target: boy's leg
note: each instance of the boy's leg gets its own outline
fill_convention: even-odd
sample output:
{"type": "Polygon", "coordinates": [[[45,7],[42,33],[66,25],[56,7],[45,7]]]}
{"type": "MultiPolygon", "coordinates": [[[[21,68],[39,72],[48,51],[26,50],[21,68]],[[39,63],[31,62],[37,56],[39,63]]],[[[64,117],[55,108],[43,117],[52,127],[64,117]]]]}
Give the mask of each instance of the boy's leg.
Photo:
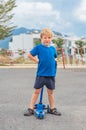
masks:
{"type": "Polygon", "coordinates": [[[32,96],[30,103],[30,108],[33,109],[34,109],[34,106],[36,102],[38,97],[41,90],[42,89],[35,89],[35,90],[32,96]]]}
{"type": "Polygon", "coordinates": [[[47,89],[48,94],[48,98],[50,106],[50,112],[48,113],[53,114],[59,116],[61,116],[61,114],[55,107],[55,105],[54,94],[53,90],[49,89],[47,89]]]}
{"type": "Polygon", "coordinates": [[[50,104],[50,108],[53,109],[55,106],[54,94],[53,90],[49,89],[47,89],[48,96],[49,104],[50,104]]]}
{"type": "Polygon", "coordinates": [[[35,89],[34,93],[33,94],[31,99],[29,108],[27,110],[24,114],[24,116],[30,116],[34,114],[34,106],[39,95],[41,89],[35,89]]]}

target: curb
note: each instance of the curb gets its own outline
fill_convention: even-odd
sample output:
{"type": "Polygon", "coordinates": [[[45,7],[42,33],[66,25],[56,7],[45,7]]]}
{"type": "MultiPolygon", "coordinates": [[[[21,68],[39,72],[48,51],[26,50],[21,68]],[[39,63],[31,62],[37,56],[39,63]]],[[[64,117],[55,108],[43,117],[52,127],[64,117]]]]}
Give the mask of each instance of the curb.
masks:
{"type": "MultiPolygon", "coordinates": [[[[23,64],[17,65],[19,64],[14,64],[14,65],[0,66],[0,68],[37,68],[37,64],[29,64],[27,65],[23,64]]],[[[86,65],[76,65],[78,66],[74,65],[66,65],[65,68],[61,65],[58,65],[58,68],[65,69],[73,69],[71,68],[78,69],[86,69],[86,65]]]]}

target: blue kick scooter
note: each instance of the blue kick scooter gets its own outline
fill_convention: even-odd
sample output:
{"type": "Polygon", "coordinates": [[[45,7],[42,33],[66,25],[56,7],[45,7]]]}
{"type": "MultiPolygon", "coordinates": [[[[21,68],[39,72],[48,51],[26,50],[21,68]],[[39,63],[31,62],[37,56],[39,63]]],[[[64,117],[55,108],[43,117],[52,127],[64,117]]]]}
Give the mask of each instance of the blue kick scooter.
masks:
{"type": "Polygon", "coordinates": [[[46,105],[42,103],[43,93],[44,85],[41,90],[40,97],[40,99],[39,104],[35,104],[35,107],[33,107],[37,110],[35,110],[35,114],[36,118],[40,119],[44,119],[45,115],[45,111],[43,110],[47,110],[48,113],[50,108],[49,109],[49,105],[48,104],[46,108],[46,105]]]}

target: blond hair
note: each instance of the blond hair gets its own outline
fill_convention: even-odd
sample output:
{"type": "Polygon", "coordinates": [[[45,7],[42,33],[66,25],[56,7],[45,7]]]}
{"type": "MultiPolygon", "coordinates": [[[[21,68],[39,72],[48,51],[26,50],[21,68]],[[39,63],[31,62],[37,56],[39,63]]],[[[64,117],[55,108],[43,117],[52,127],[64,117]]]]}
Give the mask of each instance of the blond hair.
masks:
{"type": "Polygon", "coordinates": [[[53,37],[53,32],[48,28],[44,28],[41,32],[40,36],[42,39],[43,34],[44,35],[48,36],[53,37]]]}

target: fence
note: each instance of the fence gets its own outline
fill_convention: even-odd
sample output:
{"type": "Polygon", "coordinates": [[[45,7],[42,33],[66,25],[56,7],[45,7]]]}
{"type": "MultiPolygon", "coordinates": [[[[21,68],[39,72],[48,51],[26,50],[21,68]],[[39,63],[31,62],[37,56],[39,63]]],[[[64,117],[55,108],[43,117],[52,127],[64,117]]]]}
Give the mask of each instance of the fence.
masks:
{"type": "MultiPolygon", "coordinates": [[[[4,53],[3,50],[1,54],[0,52],[0,64],[6,64],[4,63],[8,64],[7,63],[12,65],[13,64],[17,64],[22,63],[20,64],[24,63],[23,64],[35,63],[31,61],[28,57],[29,50],[13,50],[15,51],[10,50],[6,50],[4,53]]],[[[81,52],[83,51],[79,51],[80,53],[78,53],[77,54],[76,49],[73,55],[70,54],[72,53],[66,54],[66,53],[64,48],[57,48],[58,54],[59,54],[58,57],[58,64],[63,64],[64,69],[65,67],[65,66],[69,64],[72,65],[85,65],[86,63],[86,52],[85,54],[81,53],[81,52]]]]}
{"type": "Polygon", "coordinates": [[[69,53],[69,54],[66,53],[64,48],[57,48],[57,51],[60,52],[60,57],[59,57],[61,62],[61,64],[62,62],[64,69],[67,64],[74,65],[85,65],[86,63],[86,53],[83,53],[83,49],[82,48],[78,49],[78,54],[76,49],[75,49],[73,54],[69,53]]]}

